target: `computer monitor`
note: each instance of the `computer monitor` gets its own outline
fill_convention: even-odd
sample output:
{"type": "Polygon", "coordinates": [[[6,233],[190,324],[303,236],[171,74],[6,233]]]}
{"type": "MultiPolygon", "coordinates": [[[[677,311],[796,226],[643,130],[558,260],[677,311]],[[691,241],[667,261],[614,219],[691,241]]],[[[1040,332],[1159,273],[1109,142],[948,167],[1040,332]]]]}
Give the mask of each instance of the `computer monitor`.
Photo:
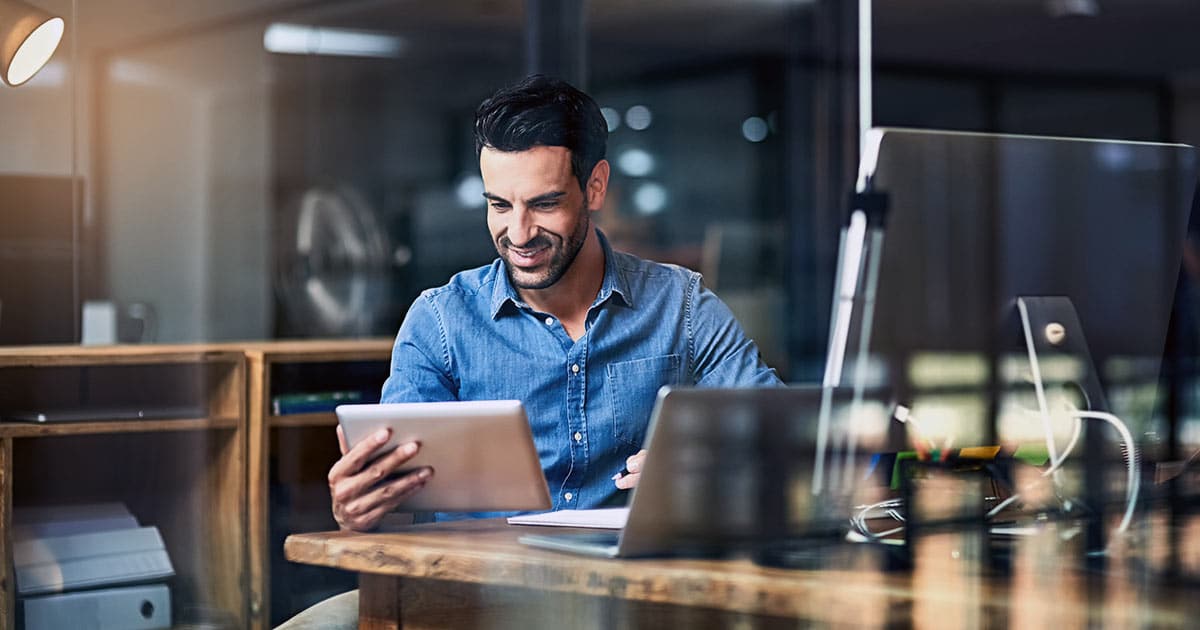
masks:
{"type": "Polygon", "coordinates": [[[894,448],[905,448],[915,439],[936,445],[952,440],[956,446],[1044,443],[1051,467],[1070,456],[1088,461],[1078,466],[1077,484],[1057,483],[1059,493],[1107,503],[1115,487],[1136,489],[1137,458],[1118,455],[1117,448],[1133,453],[1124,434],[1078,428],[1105,424],[1078,419],[1080,411],[1113,412],[1129,432],[1142,437],[1154,431],[1152,417],[1196,179],[1196,152],[1186,145],[876,128],[866,138],[852,217],[843,233],[826,384],[886,386],[907,410],[908,426],[881,439],[894,448]],[[1130,481],[1105,485],[1105,479],[1121,479],[1127,467],[1130,481]],[[1068,409],[1066,419],[1048,419],[1062,408],[1068,409]]]}
{"type": "Polygon", "coordinates": [[[853,322],[842,332],[835,330],[845,347],[839,376],[853,380],[854,356],[863,346],[874,361],[866,374],[883,375],[902,400],[925,385],[938,386],[941,375],[961,383],[990,369],[986,363],[969,362],[1013,350],[1009,324],[1017,297],[1066,296],[1079,314],[1087,346],[1103,381],[1155,369],[1163,353],[1197,173],[1193,148],[1181,145],[878,128],[869,133],[860,170],[859,188],[880,194],[887,207],[867,228],[882,228],[882,240],[876,252],[868,242],[861,260],[878,263],[875,278],[863,267],[853,322]],[[871,322],[859,320],[867,301],[874,302],[871,322]]]}

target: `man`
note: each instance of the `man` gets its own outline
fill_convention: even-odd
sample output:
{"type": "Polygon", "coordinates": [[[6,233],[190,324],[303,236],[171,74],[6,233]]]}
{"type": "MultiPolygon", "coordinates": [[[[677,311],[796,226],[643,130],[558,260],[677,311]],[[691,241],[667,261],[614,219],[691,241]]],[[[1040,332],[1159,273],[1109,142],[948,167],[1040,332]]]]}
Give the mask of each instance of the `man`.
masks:
{"type": "MultiPolygon", "coordinates": [[[[623,491],[636,485],[645,454],[640,450],[657,391],[662,385],[735,386],[776,385],[779,381],[723,303],[700,284],[700,275],[679,267],[655,263],[611,250],[603,234],[591,225],[591,214],[603,208],[611,168],[605,159],[607,127],[592,98],[564,82],[542,76],[532,76],[484,101],[476,111],[475,140],[488,205],[487,224],[499,258],[488,266],[459,273],[443,286],[425,291],[411,307],[397,335],[389,378],[383,387],[383,402],[514,399],[524,402],[555,509],[593,508],[624,502],[623,491]]],[[[418,451],[419,444],[407,444],[367,466],[372,451],[389,438],[385,431],[350,450],[338,429],[343,456],[328,473],[334,514],[342,528],[363,531],[375,528],[383,517],[437,474],[431,469],[416,470],[398,479],[382,482],[418,451]]],[[[464,515],[438,514],[437,519],[460,518],[464,515]]]]}

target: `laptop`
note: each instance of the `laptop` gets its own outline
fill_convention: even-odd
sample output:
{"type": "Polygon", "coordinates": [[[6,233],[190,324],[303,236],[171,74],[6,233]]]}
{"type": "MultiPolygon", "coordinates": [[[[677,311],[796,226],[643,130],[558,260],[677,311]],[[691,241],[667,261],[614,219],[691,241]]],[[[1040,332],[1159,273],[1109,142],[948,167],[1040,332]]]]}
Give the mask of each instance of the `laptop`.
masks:
{"type": "Polygon", "coordinates": [[[811,385],[774,388],[728,389],[662,388],[657,399],[648,431],[646,464],[638,486],[634,491],[626,524],[620,531],[525,534],[518,541],[529,546],[601,557],[717,556],[802,537],[816,541],[839,540],[845,536],[850,509],[844,506],[853,474],[836,479],[829,473],[846,465],[845,435],[850,426],[866,427],[873,417],[886,424],[887,407],[873,400],[854,402],[852,391],[811,385]],[[820,488],[814,486],[814,473],[819,466],[824,472],[820,488]],[[865,420],[854,426],[848,421],[851,413],[863,414],[865,420]]]}

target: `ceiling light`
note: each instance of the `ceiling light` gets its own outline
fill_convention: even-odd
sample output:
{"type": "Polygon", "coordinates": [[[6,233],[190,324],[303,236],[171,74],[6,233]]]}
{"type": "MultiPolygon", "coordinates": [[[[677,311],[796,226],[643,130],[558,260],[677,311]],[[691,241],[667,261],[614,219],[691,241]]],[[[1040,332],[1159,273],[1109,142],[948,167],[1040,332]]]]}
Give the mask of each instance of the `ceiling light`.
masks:
{"type": "Polygon", "coordinates": [[[1099,3],[1095,0],[1047,0],[1046,7],[1047,12],[1053,17],[1057,18],[1076,17],[1095,17],[1099,15],[1100,11],[1099,3]]]}
{"type": "Polygon", "coordinates": [[[637,148],[632,148],[622,151],[617,157],[617,165],[619,170],[625,174],[634,177],[643,177],[650,174],[655,169],[655,160],[653,155],[643,149],[637,148]]]}
{"type": "Polygon", "coordinates": [[[636,131],[646,130],[651,124],[652,120],[652,113],[648,107],[640,105],[636,105],[631,107],[626,111],[625,122],[630,128],[636,131]]]}
{"type": "Polygon", "coordinates": [[[65,27],[63,19],[52,15],[20,0],[0,0],[0,80],[11,86],[17,86],[26,82],[42,68],[54,53],[62,38],[65,27]]]}
{"type": "Polygon", "coordinates": [[[633,197],[634,206],[641,215],[654,215],[663,211],[667,205],[668,195],[666,188],[661,184],[654,182],[647,182],[640,185],[635,191],[633,197]]]}
{"type": "Polygon", "coordinates": [[[485,189],[483,181],[479,175],[471,174],[463,174],[455,188],[455,193],[458,203],[465,208],[474,208],[486,206],[486,200],[484,197],[485,189]]]}
{"type": "Polygon", "coordinates": [[[766,139],[769,131],[769,127],[767,121],[760,117],[754,116],[744,120],[741,127],[743,137],[748,141],[757,143],[766,139]]]}
{"type": "Polygon", "coordinates": [[[363,30],[308,26],[299,24],[275,23],[268,26],[263,37],[265,50],[273,53],[365,57],[392,58],[400,56],[406,42],[398,36],[363,30]]]}

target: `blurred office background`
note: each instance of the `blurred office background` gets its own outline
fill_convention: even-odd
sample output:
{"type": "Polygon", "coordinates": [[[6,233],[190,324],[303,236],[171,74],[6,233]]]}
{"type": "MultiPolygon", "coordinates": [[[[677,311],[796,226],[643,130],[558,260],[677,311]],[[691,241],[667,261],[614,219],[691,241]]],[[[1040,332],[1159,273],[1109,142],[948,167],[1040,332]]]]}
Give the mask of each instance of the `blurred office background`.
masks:
{"type": "Polygon", "coordinates": [[[171,342],[273,338],[390,336],[419,290],[443,283],[453,272],[492,260],[469,127],[476,104],[499,86],[535,70],[566,76],[594,94],[609,120],[613,194],[600,222],[620,248],[703,271],[710,285],[734,308],[771,363],[791,380],[815,380],[823,367],[837,238],[859,154],[859,33],[871,33],[870,119],[878,125],[1200,143],[1200,46],[1191,30],[1200,20],[1200,6],[1190,0],[921,0],[876,4],[868,30],[861,29],[858,2],[825,0],[672,0],[660,2],[555,0],[355,1],[228,0],[200,2],[37,0],[38,5],[67,19],[67,38],[49,65],[24,87],[0,87],[0,344],[79,342],[90,302],[109,309],[117,325],[100,340],[171,342]]]}
{"type": "MultiPolygon", "coordinates": [[[[838,239],[857,168],[861,124],[1200,144],[1200,4],[1192,0],[915,0],[870,3],[854,0],[195,0],[30,0],[67,21],[66,38],[48,66],[23,87],[0,86],[0,345],[95,342],[163,343],[286,338],[391,337],[420,290],[442,284],[456,271],[493,260],[471,134],[474,107],[496,89],[535,70],[566,77],[593,94],[608,118],[613,179],[601,225],[618,248],[696,269],[737,314],[770,363],[789,381],[817,381],[824,367],[838,239]],[[861,82],[858,54],[864,42],[873,49],[870,80],[861,82]]],[[[956,396],[988,379],[978,357],[916,357],[909,379],[930,390],[928,421],[983,414],[975,400],[956,396]]],[[[1175,423],[1135,425],[1140,440],[1157,432],[1176,459],[1200,445],[1200,387],[1174,389],[1175,423]]],[[[1165,404],[1140,386],[1110,393],[1121,411],[1165,404]]],[[[1129,366],[1100,366],[1106,377],[1130,372],[1129,366]]],[[[315,479],[315,496],[326,498],[322,479],[315,479]]]]}

